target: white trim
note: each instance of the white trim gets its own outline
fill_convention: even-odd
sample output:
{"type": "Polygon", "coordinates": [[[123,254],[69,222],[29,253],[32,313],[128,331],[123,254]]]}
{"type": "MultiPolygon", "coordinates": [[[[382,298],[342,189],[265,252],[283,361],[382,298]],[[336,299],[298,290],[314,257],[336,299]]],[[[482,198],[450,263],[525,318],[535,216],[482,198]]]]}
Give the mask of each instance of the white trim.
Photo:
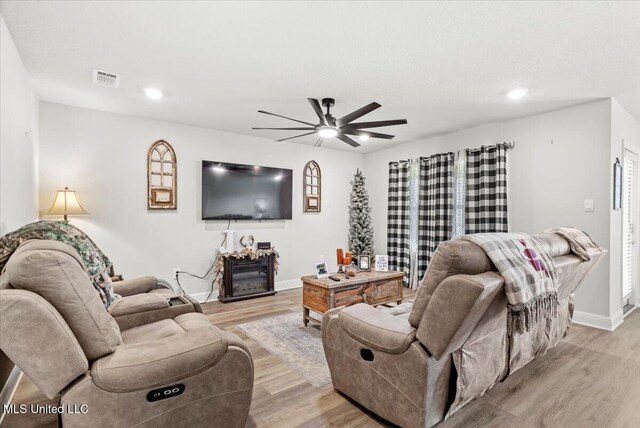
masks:
{"type": "MultiPolygon", "coordinates": [[[[277,281],[275,284],[275,291],[281,291],[298,288],[302,288],[302,283],[300,279],[292,279],[294,280],[277,281]]],[[[205,292],[191,293],[186,293],[191,297],[200,303],[205,303],[205,299],[209,296],[210,292],[206,290],[205,292]]],[[[217,300],[218,292],[214,291],[211,295],[211,297],[206,301],[209,302],[217,300]]]]}
{"type": "Polygon", "coordinates": [[[301,288],[302,286],[302,281],[299,279],[293,279],[291,280],[279,281],[275,283],[275,290],[277,291],[281,291],[290,289],[301,288]]]}
{"type": "MultiPolygon", "coordinates": [[[[9,375],[5,384],[0,392],[0,406],[4,406],[6,404],[10,404],[17,389],[20,380],[22,376],[22,371],[15,365],[9,375]]],[[[0,425],[1,427],[5,414],[4,412],[0,412],[0,425]]]]}
{"type": "Polygon", "coordinates": [[[621,311],[613,317],[607,317],[602,315],[579,311],[575,311],[573,315],[573,323],[574,323],[608,331],[614,331],[618,326],[622,324],[624,317],[622,311],[621,311]]]}
{"type": "Polygon", "coordinates": [[[624,314],[621,308],[620,311],[613,317],[612,318],[612,327],[611,331],[615,330],[618,327],[623,323],[624,319],[624,314]]]}
{"type": "Polygon", "coordinates": [[[216,300],[217,300],[218,292],[214,291],[215,292],[208,292],[190,293],[186,293],[190,297],[194,299],[200,303],[204,303],[206,298],[211,294],[211,297],[207,300],[206,301],[209,302],[216,300]]]}

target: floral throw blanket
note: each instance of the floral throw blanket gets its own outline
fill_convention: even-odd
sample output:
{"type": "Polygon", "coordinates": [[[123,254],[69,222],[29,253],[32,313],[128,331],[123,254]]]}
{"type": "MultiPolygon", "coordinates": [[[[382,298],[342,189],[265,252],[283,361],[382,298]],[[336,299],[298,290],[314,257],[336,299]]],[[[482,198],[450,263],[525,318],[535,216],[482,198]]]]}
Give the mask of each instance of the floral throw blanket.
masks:
{"type": "Polygon", "coordinates": [[[117,296],[114,292],[110,276],[112,272],[112,262],[84,232],[74,226],[62,221],[38,221],[24,226],[1,237],[0,242],[0,272],[3,268],[15,250],[23,243],[29,240],[35,239],[60,241],[72,247],[80,254],[93,285],[98,292],[107,310],[117,300],[117,296]]]}
{"type": "Polygon", "coordinates": [[[468,240],[480,246],[491,260],[505,280],[505,291],[508,302],[508,335],[521,334],[545,319],[557,316],[559,304],[558,293],[558,281],[555,266],[552,260],[546,252],[531,235],[523,233],[482,233],[463,236],[457,239],[468,240]]]}

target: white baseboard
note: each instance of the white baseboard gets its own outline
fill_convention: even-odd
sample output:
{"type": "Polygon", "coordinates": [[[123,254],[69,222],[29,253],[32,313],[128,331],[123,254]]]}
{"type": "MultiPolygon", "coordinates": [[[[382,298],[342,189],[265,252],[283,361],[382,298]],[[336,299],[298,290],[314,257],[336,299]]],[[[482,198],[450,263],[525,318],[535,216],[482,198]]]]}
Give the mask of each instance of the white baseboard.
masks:
{"type": "Polygon", "coordinates": [[[601,315],[575,310],[573,316],[573,323],[574,323],[591,327],[608,331],[614,331],[623,321],[623,315],[622,311],[612,317],[608,317],[601,315]]]}
{"type": "MultiPolygon", "coordinates": [[[[276,281],[274,289],[277,291],[281,291],[298,288],[302,287],[302,282],[298,279],[292,279],[294,280],[276,281]]],[[[209,302],[217,300],[218,295],[218,291],[216,289],[213,293],[207,292],[192,293],[188,293],[190,297],[191,297],[200,303],[205,303],[205,299],[210,295],[209,299],[207,301],[209,302]]]]}
{"type": "Polygon", "coordinates": [[[200,303],[205,303],[205,299],[210,298],[206,301],[210,302],[216,300],[217,300],[218,293],[219,292],[216,291],[212,292],[208,292],[190,293],[186,293],[190,297],[194,299],[200,303]]]}
{"type": "Polygon", "coordinates": [[[622,310],[622,308],[612,319],[612,327],[611,331],[615,330],[618,327],[623,323],[624,319],[624,314],[622,310]]]}
{"type": "Polygon", "coordinates": [[[280,281],[276,281],[275,286],[276,287],[274,287],[276,291],[281,291],[290,289],[301,288],[302,286],[302,281],[299,279],[294,279],[292,280],[280,281]]]}

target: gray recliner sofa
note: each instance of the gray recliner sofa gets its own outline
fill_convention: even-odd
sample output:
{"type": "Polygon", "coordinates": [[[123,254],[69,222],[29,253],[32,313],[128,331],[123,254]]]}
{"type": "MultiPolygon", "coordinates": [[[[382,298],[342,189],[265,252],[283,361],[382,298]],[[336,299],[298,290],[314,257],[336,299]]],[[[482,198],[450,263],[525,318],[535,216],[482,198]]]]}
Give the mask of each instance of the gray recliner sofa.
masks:
{"type": "Polygon", "coordinates": [[[413,302],[390,308],[377,309],[365,304],[359,304],[342,309],[338,308],[324,314],[322,322],[322,338],[334,388],[385,419],[403,427],[432,427],[537,357],[544,354],[564,337],[570,326],[573,313],[573,293],[607,251],[597,248],[593,261],[585,262],[571,253],[569,243],[557,234],[545,233],[536,236],[554,261],[559,277],[559,315],[534,326],[528,332],[511,336],[507,335],[507,303],[503,279],[483,250],[474,243],[464,240],[446,241],[438,246],[413,302]]]}
{"type": "Polygon", "coordinates": [[[63,409],[76,409],[59,415],[62,427],[116,427],[147,426],[151,427],[204,426],[244,427],[247,419],[253,388],[253,361],[247,348],[237,336],[214,327],[203,314],[192,312],[122,330],[105,308],[85,271],[81,258],[71,247],[56,241],[48,241],[45,248],[41,242],[28,241],[18,248],[6,265],[6,287],[0,290],[0,348],[40,389],[49,398],[59,397],[63,409]]]}

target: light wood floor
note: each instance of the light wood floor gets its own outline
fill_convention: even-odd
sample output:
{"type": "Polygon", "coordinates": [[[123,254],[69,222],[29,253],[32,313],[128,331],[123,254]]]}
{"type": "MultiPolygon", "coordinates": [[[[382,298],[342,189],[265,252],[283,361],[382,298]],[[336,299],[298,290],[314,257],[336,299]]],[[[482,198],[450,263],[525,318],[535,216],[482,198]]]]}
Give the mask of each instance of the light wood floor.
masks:
{"type": "MultiPolygon", "coordinates": [[[[640,427],[640,309],[630,315],[615,332],[607,332],[573,324],[568,337],[560,345],[495,387],[484,396],[472,402],[438,427],[442,428],[463,427],[640,427]]],[[[214,324],[237,334],[248,344],[255,363],[255,385],[248,427],[377,427],[390,425],[333,390],[330,384],[316,389],[303,378],[266,351],[236,328],[237,324],[290,311],[300,312],[301,289],[282,291],[275,296],[226,304],[216,302],[203,305],[205,313],[214,324]]],[[[55,418],[50,415],[8,415],[3,426],[20,428],[24,427],[55,426],[55,418]]],[[[14,403],[44,403],[49,402],[27,378],[23,377],[14,397],[14,403]]]]}

